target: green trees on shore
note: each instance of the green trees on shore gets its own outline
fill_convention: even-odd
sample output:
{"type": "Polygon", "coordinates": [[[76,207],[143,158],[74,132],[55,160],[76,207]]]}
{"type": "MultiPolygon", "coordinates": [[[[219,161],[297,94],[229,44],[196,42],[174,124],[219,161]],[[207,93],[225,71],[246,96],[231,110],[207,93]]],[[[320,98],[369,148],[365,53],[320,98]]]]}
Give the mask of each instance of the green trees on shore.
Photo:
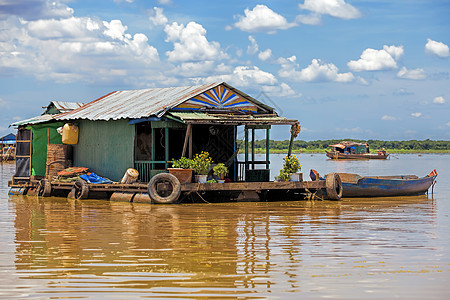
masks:
{"type": "MultiPolygon", "coordinates": [[[[378,149],[385,148],[388,152],[393,153],[450,153],[450,141],[443,141],[423,140],[393,141],[371,140],[363,141],[365,140],[345,139],[341,139],[337,140],[321,140],[311,141],[295,140],[293,146],[293,152],[324,152],[329,149],[329,145],[338,143],[344,140],[364,143],[368,143],[371,151],[375,151],[378,149]]],[[[289,140],[278,141],[270,140],[269,144],[272,152],[286,152],[289,147],[289,140]]],[[[265,149],[265,140],[255,141],[255,149],[265,149]]]]}

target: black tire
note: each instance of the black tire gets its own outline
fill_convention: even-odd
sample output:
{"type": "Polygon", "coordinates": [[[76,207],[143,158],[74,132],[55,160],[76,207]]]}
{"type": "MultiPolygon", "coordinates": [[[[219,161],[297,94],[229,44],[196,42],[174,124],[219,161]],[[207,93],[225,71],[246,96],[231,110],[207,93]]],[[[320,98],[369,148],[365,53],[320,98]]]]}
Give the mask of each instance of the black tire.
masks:
{"type": "Polygon", "coordinates": [[[41,179],[39,183],[37,188],[37,192],[38,196],[47,197],[51,196],[52,188],[50,181],[45,179],[41,179]]]}
{"type": "Polygon", "coordinates": [[[174,175],[167,173],[160,173],[152,177],[148,185],[148,193],[153,203],[162,204],[169,204],[176,203],[181,193],[181,185],[178,179],[174,175]]]}
{"type": "Polygon", "coordinates": [[[331,173],[326,176],[326,186],[327,198],[330,200],[340,200],[342,196],[343,191],[342,187],[342,183],[339,174],[335,173],[331,173]]]}
{"type": "Polygon", "coordinates": [[[71,191],[69,195],[70,198],[77,199],[87,199],[88,197],[89,191],[89,187],[87,183],[83,180],[82,179],[78,179],[74,184],[71,191]]]}

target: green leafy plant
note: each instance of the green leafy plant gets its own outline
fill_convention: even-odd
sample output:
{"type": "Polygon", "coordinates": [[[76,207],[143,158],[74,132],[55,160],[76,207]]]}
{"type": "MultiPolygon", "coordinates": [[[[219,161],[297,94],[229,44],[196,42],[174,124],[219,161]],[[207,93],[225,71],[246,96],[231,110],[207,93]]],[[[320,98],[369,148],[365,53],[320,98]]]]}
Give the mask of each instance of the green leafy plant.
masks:
{"type": "Polygon", "coordinates": [[[228,168],[222,163],[218,163],[217,165],[213,167],[213,170],[216,175],[222,180],[228,173],[228,168]]]}
{"type": "Polygon", "coordinates": [[[218,182],[214,179],[211,179],[206,182],[208,183],[216,183],[218,182]]]}
{"type": "Polygon", "coordinates": [[[174,168],[191,169],[193,168],[193,160],[185,157],[181,157],[180,159],[176,160],[173,159],[172,162],[172,167],[174,168]]]}
{"type": "Polygon", "coordinates": [[[211,165],[212,161],[211,157],[210,157],[208,152],[203,151],[199,154],[196,154],[193,160],[193,168],[195,172],[199,175],[207,175],[211,165]]]}
{"type": "Polygon", "coordinates": [[[288,181],[289,177],[290,179],[290,174],[282,170],[281,169],[279,175],[275,177],[276,180],[281,181],[288,181]]]}
{"type": "Polygon", "coordinates": [[[282,171],[289,174],[292,173],[297,173],[300,169],[301,171],[301,166],[299,162],[298,157],[295,155],[291,155],[284,158],[283,159],[283,166],[282,171]]]}

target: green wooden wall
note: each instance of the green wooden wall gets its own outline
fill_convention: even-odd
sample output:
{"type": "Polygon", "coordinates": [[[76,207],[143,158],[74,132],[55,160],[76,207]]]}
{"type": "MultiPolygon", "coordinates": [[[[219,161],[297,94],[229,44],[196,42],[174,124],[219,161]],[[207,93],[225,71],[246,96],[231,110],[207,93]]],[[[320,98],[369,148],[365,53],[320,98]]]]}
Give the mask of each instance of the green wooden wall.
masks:
{"type": "Polygon", "coordinates": [[[73,145],[74,159],[74,166],[83,167],[88,167],[93,172],[100,176],[108,178],[114,181],[119,181],[123,176],[128,168],[133,168],[134,164],[134,146],[135,126],[128,124],[128,120],[104,121],[97,121],[81,120],[76,122],[79,127],[79,139],[77,145],[73,145]]]}

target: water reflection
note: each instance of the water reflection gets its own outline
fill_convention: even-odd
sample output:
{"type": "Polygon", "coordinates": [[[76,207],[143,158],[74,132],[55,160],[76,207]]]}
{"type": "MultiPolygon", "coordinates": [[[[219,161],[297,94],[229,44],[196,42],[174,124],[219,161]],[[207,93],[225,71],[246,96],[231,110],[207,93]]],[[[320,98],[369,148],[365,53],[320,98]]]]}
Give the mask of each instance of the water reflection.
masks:
{"type": "Polygon", "coordinates": [[[112,293],[122,292],[138,297],[187,296],[213,297],[223,295],[246,297],[268,294],[308,291],[319,289],[323,295],[330,295],[333,285],[329,279],[358,275],[362,271],[375,273],[396,271],[407,266],[412,258],[399,255],[405,249],[426,260],[437,248],[428,242],[433,239],[436,213],[435,203],[426,196],[383,199],[350,199],[339,202],[322,201],[170,205],[155,205],[112,202],[100,200],[71,200],[60,198],[43,198],[20,196],[9,196],[15,215],[14,223],[16,248],[14,264],[22,280],[40,280],[46,283],[27,287],[43,295],[85,297],[93,292],[104,297],[112,293]],[[323,285],[328,285],[330,290],[320,290],[323,285]]]}

